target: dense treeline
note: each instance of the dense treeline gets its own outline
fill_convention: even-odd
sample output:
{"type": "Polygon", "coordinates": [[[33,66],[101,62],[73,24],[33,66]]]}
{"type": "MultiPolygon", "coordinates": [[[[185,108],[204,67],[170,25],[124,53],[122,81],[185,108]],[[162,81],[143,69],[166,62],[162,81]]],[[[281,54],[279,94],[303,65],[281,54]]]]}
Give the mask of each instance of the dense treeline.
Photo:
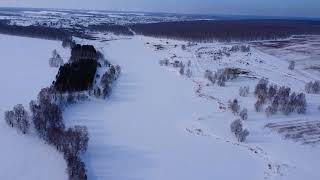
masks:
{"type": "Polygon", "coordinates": [[[8,21],[0,21],[0,33],[5,34],[14,35],[31,37],[47,39],[60,40],[71,39],[71,33],[65,30],[61,29],[47,27],[39,26],[24,26],[10,25],[9,26],[8,21]]]}
{"type": "Polygon", "coordinates": [[[83,59],[88,59],[97,60],[101,54],[98,54],[98,53],[94,46],[90,45],[83,45],[77,44],[73,46],[72,47],[70,60],[71,62],[78,61],[79,61],[83,59]]]}
{"type": "Polygon", "coordinates": [[[0,20],[0,33],[3,34],[31,37],[36,38],[55,40],[59,40],[67,42],[71,42],[73,36],[86,39],[94,39],[83,30],[75,29],[67,28],[69,29],[63,28],[59,28],[47,27],[38,25],[24,26],[14,25],[10,25],[10,20],[0,20]]]}
{"type": "Polygon", "coordinates": [[[237,41],[260,40],[283,38],[291,37],[291,35],[306,34],[320,34],[320,21],[296,20],[221,20],[213,21],[204,20],[200,21],[189,21],[171,22],[167,22],[144,24],[139,24],[131,25],[130,27],[134,32],[148,36],[179,39],[197,41],[208,41],[212,40],[225,41],[237,41]]]}
{"type": "Polygon", "coordinates": [[[56,77],[56,81],[53,83],[55,88],[59,91],[66,92],[66,91],[70,92],[77,91],[89,90],[92,87],[93,83],[96,73],[98,64],[96,60],[88,59],[82,59],[82,60],[64,64],[64,65],[60,67],[58,74],[56,77]]]}
{"type": "Polygon", "coordinates": [[[132,31],[126,26],[113,24],[99,24],[97,25],[89,25],[89,27],[88,27],[90,30],[102,32],[110,32],[115,34],[116,35],[126,35],[130,36],[134,35],[132,31]]]}

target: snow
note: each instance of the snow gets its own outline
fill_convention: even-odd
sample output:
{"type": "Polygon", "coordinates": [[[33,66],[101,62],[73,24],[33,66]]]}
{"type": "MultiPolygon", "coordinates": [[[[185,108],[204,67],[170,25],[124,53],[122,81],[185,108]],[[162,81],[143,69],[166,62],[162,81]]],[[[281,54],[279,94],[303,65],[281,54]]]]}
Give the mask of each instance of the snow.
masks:
{"type": "Polygon", "coordinates": [[[113,95],[106,101],[96,100],[86,103],[71,106],[65,112],[64,117],[69,125],[81,124],[88,126],[90,134],[89,148],[84,158],[89,170],[89,178],[94,179],[203,179],[211,179],[215,177],[222,179],[233,179],[238,178],[250,180],[261,179],[264,175],[264,170],[266,165],[261,157],[254,156],[247,148],[210,137],[194,134],[188,131],[197,125],[197,119],[204,115],[215,113],[215,103],[196,97],[194,92],[193,81],[178,76],[174,73],[168,73],[166,69],[160,67],[157,60],[162,56],[145,46],[143,37],[138,36],[130,40],[124,40],[114,41],[109,44],[96,44],[105,47],[105,52],[108,59],[122,67],[122,75],[114,88],[113,95]],[[231,173],[226,169],[233,169],[231,173]]]}
{"type": "MultiPolygon", "coordinates": [[[[94,44],[105,53],[107,58],[111,63],[121,65],[123,73],[114,87],[112,96],[105,101],[93,99],[89,102],[70,106],[63,115],[69,126],[80,124],[85,125],[89,128],[90,138],[88,151],[83,157],[87,166],[90,179],[98,180],[103,179],[135,179],[139,180],[148,179],[244,179],[248,180],[267,179],[284,180],[319,179],[320,175],[314,168],[320,165],[318,145],[304,145],[283,138],[279,135],[264,127],[267,123],[297,120],[318,120],[320,113],[317,109],[320,101],[319,95],[307,95],[308,105],[308,111],[306,115],[293,114],[289,116],[278,114],[268,119],[264,113],[255,112],[253,106],[256,100],[252,92],[258,80],[254,78],[267,77],[271,83],[289,86],[295,90],[301,92],[305,83],[318,77],[314,74],[305,72],[303,67],[298,67],[293,71],[288,70],[288,62],[252,47],[251,54],[237,52],[216,62],[205,56],[197,57],[197,52],[202,48],[218,50],[232,45],[220,43],[197,44],[189,46],[186,51],[181,50],[181,45],[187,42],[136,36],[131,39],[123,39],[106,42],[90,41],[83,40],[82,43],[94,44]],[[248,108],[249,119],[244,122],[244,127],[251,131],[246,143],[238,143],[230,131],[230,125],[232,121],[238,118],[226,109],[228,99],[238,98],[241,106],[248,108]],[[212,86],[203,78],[203,74],[206,69],[215,70],[225,67],[238,67],[250,70],[249,77],[244,76],[227,83],[225,87],[212,86]],[[186,63],[190,59],[192,64],[193,77],[189,79],[178,74],[178,70],[173,68],[159,66],[159,60],[165,59],[180,60],[186,63]],[[241,98],[238,93],[239,88],[245,85],[250,86],[250,96],[241,98]],[[164,46],[164,50],[155,50],[156,43],[164,46]]],[[[108,38],[101,35],[100,39],[108,38]]]]}
{"type": "MultiPolygon", "coordinates": [[[[220,179],[231,180],[235,179],[256,180],[264,179],[269,180],[320,180],[320,174],[315,168],[320,166],[319,152],[319,144],[307,145],[287,139],[265,127],[269,123],[284,123],[288,121],[319,121],[320,113],[319,109],[320,95],[307,95],[308,110],[305,115],[292,114],[286,116],[279,113],[268,119],[264,112],[259,113],[254,111],[255,98],[252,92],[260,77],[267,78],[272,83],[291,87],[294,91],[303,92],[305,83],[314,80],[319,80],[318,72],[306,70],[309,61],[300,53],[294,54],[293,47],[279,50],[262,48],[256,46],[252,47],[250,52],[236,52],[213,61],[212,53],[235,45],[215,42],[192,44],[182,41],[152,38],[140,36],[128,37],[114,37],[114,35],[97,33],[98,40],[75,40],[84,44],[92,44],[103,53],[110,62],[121,66],[122,74],[114,85],[111,97],[106,100],[92,98],[87,102],[71,105],[66,108],[63,115],[67,126],[84,125],[88,127],[90,137],[88,151],[82,156],[88,170],[89,179],[96,180],[112,179],[117,180],[150,180],[177,179],[190,180],[199,179],[203,180],[220,179]],[[227,109],[227,101],[237,97],[241,108],[248,108],[249,119],[243,122],[245,127],[250,133],[245,143],[238,143],[230,130],[230,123],[238,118],[227,109]],[[249,74],[227,82],[225,88],[210,84],[204,77],[205,69],[214,71],[227,67],[236,67],[248,70],[249,74]],[[189,78],[180,75],[177,68],[159,66],[159,60],[181,61],[186,64],[190,59],[193,76],[189,78]],[[291,56],[300,61],[295,70],[288,70],[288,61],[291,56]],[[250,86],[250,93],[248,97],[240,97],[238,91],[241,86],[250,86]],[[164,50],[156,50],[155,45],[162,45],[164,50]],[[186,50],[182,50],[181,45],[187,45],[186,50]]],[[[58,70],[49,67],[48,60],[53,49],[57,49],[65,60],[69,57],[68,50],[62,49],[60,42],[0,35],[1,44],[5,61],[0,66],[2,90],[0,112],[2,116],[4,111],[19,103],[27,104],[31,99],[35,99],[41,87],[49,86],[58,70]],[[18,49],[18,53],[11,51],[18,49]]],[[[4,159],[0,165],[0,179],[66,179],[65,170],[66,166],[61,154],[31,135],[23,136],[0,121],[0,141],[4,145],[0,154],[0,160],[4,159]],[[18,154],[20,148],[24,150],[22,154],[18,154]]],[[[311,62],[317,64],[316,59],[311,62]]]]}
{"type": "Polygon", "coordinates": [[[0,35],[1,60],[0,71],[0,82],[1,86],[0,105],[0,141],[1,145],[0,154],[0,179],[13,179],[18,180],[35,179],[60,180],[67,179],[66,168],[66,163],[61,154],[38,138],[34,134],[28,135],[22,135],[12,128],[8,127],[4,120],[4,112],[12,109],[15,104],[22,104],[27,108],[30,101],[36,99],[37,95],[41,88],[49,86],[57,73],[57,69],[50,68],[48,60],[53,49],[57,49],[63,57],[68,57],[69,50],[62,49],[61,42],[57,41],[42,40],[22,37],[0,35]]]}

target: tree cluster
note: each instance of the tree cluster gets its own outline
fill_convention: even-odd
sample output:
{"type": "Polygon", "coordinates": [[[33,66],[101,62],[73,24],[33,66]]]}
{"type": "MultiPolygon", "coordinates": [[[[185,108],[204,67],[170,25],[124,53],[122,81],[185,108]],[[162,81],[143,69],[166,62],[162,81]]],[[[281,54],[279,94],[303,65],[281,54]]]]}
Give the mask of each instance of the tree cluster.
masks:
{"type": "Polygon", "coordinates": [[[305,94],[304,93],[300,93],[292,92],[291,94],[291,88],[283,86],[278,88],[276,85],[268,85],[268,81],[264,79],[263,79],[258,82],[258,83],[255,89],[255,96],[257,97],[257,101],[255,104],[255,108],[257,112],[259,112],[263,110],[263,105],[267,103],[269,103],[269,104],[265,111],[268,117],[278,112],[279,111],[287,115],[293,112],[296,112],[300,114],[304,114],[306,111],[307,106],[305,94]]]}
{"type": "Polygon", "coordinates": [[[205,75],[204,75],[206,79],[207,79],[213,84],[217,83],[218,86],[220,86],[224,87],[226,81],[231,80],[236,78],[241,74],[246,73],[241,70],[242,69],[234,68],[223,68],[225,69],[220,69],[215,73],[209,70],[206,70],[205,75]]]}
{"type": "Polygon", "coordinates": [[[305,86],[305,91],[310,94],[320,94],[320,81],[317,80],[317,81],[307,83],[305,86]]]}
{"type": "Polygon", "coordinates": [[[240,52],[238,51],[245,52],[250,52],[251,48],[249,45],[235,45],[231,47],[230,51],[235,52],[240,52]]]}
{"type": "Polygon", "coordinates": [[[35,129],[39,137],[46,141],[49,144],[55,146],[57,150],[63,153],[68,165],[68,171],[70,179],[79,180],[83,180],[87,179],[86,175],[86,171],[84,163],[80,159],[80,155],[86,151],[89,139],[88,132],[86,127],[76,126],[72,128],[66,128],[62,117],[62,112],[61,107],[52,102],[54,101],[52,91],[50,88],[45,88],[39,93],[37,101],[30,101],[30,110],[32,113],[32,118],[35,129]]]}
{"type": "Polygon", "coordinates": [[[184,75],[186,75],[189,79],[192,75],[191,65],[191,61],[188,61],[187,66],[186,68],[186,65],[184,63],[180,62],[178,65],[179,69],[180,67],[179,71],[179,74],[183,76],[184,75]]]}
{"type": "Polygon", "coordinates": [[[242,121],[243,120],[247,120],[248,118],[248,110],[245,108],[241,110],[241,108],[237,99],[232,99],[234,100],[229,100],[228,103],[228,107],[231,112],[235,115],[239,115],[242,121]]]}
{"type": "Polygon", "coordinates": [[[5,112],[5,120],[7,124],[11,127],[15,127],[18,130],[24,134],[26,134],[29,132],[30,128],[30,120],[28,112],[25,109],[22,104],[17,104],[19,105],[14,106],[13,110],[5,112]]]}
{"type": "Polygon", "coordinates": [[[111,87],[113,82],[119,78],[121,71],[121,67],[117,65],[118,66],[111,65],[110,66],[109,70],[104,73],[101,79],[100,83],[100,87],[98,87],[95,89],[94,90],[94,95],[97,97],[101,97],[105,98],[109,96],[111,94],[112,90],[112,88],[111,87]]]}
{"type": "Polygon", "coordinates": [[[243,125],[241,120],[240,119],[236,119],[238,120],[233,121],[230,126],[231,131],[235,136],[239,142],[244,142],[249,134],[249,131],[247,129],[243,129],[243,125]]]}

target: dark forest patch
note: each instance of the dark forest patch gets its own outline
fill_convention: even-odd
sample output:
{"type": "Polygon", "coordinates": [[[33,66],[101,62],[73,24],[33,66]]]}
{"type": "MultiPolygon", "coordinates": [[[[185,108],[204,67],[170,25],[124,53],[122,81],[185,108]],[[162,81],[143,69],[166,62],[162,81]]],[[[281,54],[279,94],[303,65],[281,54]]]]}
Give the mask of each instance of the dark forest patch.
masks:
{"type": "Polygon", "coordinates": [[[58,75],[56,76],[56,80],[53,84],[54,86],[58,91],[67,92],[81,91],[88,90],[92,87],[95,76],[97,69],[98,64],[96,60],[88,59],[82,59],[82,60],[70,63],[68,63],[60,67],[58,75]]]}
{"type": "Polygon", "coordinates": [[[205,20],[201,21],[189,21],[167,22],[144,24],[139,24],[131,25],[132,30],[139,34],[156,37],[180,39],[198,41],[208,41],[212,40],[225,41],[241,41],[262,40],[284,38],[294,35],[307,34],[320,34],[320,21],[280,20],[222,20],[212,21],[205,20]]]}

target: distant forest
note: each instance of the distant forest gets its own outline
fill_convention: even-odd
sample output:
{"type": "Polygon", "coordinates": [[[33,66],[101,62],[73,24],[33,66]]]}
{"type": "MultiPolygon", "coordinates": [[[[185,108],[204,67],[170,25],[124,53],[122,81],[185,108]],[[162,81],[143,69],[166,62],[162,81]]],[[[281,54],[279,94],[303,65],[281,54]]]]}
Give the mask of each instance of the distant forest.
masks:
{"type": "Polygon", "coordinates": [[[129,30],[129,27],[121,25],[111,24],[99,24],[95,25],[89,25],[89,27],[88,27],[90,30],[104,32],[109,32],[113,33],[117,35],[127,35],[131,36],[135,34],[129,30]]]}
{"type": "Polygon", "coordinates": [[[105,32],[111,32],[117,35],[134,35],[134,32],[141,35],[163,38],[177,39],[182,40],[197,41],[202,42],[207,41],[209,42],[214,40],[226,42],[235,41],[269,40],[289,37],[293,35],[312,34],[320,34],[320,21],[310,20],[214,20],[181,21],[139,24],[124,25],[110,24],[106,23],[93,25],[89,25],[89,27],[77,26],[81,29],[69,28],[56,28],[31,25],[33,26],[23,26],[11,25],[9,24],[10,20],[0,20],[0,33],[14,35],[66,41],[70,40],[72,36],[88,39],[95,39],[86,30],[105,32]]]}
{"type": "Polygon", "coordinates": [[[31,37],[44,39],[57,40],[65,41],[66,40],[71,40],[73,35],[74,36],[88,39],[92,38],[90,36],[79,30],[70,29],[46,27],[42,26],[34,26],[36,25],[28,26],[9,25],[10,20],[0,20],[0,33],[3,34],[13,35],[31,37]]]}
{"type": "Polygon", "coordinates": [[[179,39],[197,41],[210,41],[214,40],[223,41],[239,41],[262,40],[284,38],[290,37],[291,35],[310,34],[320,34],[320,21],[302,20],[218,20],[216,21],[203,20],[199,21],[189,21],[171,22],[167,22],[144,24],[136,24],[129,27],[138,34],[155,37],[179,39]]]}

